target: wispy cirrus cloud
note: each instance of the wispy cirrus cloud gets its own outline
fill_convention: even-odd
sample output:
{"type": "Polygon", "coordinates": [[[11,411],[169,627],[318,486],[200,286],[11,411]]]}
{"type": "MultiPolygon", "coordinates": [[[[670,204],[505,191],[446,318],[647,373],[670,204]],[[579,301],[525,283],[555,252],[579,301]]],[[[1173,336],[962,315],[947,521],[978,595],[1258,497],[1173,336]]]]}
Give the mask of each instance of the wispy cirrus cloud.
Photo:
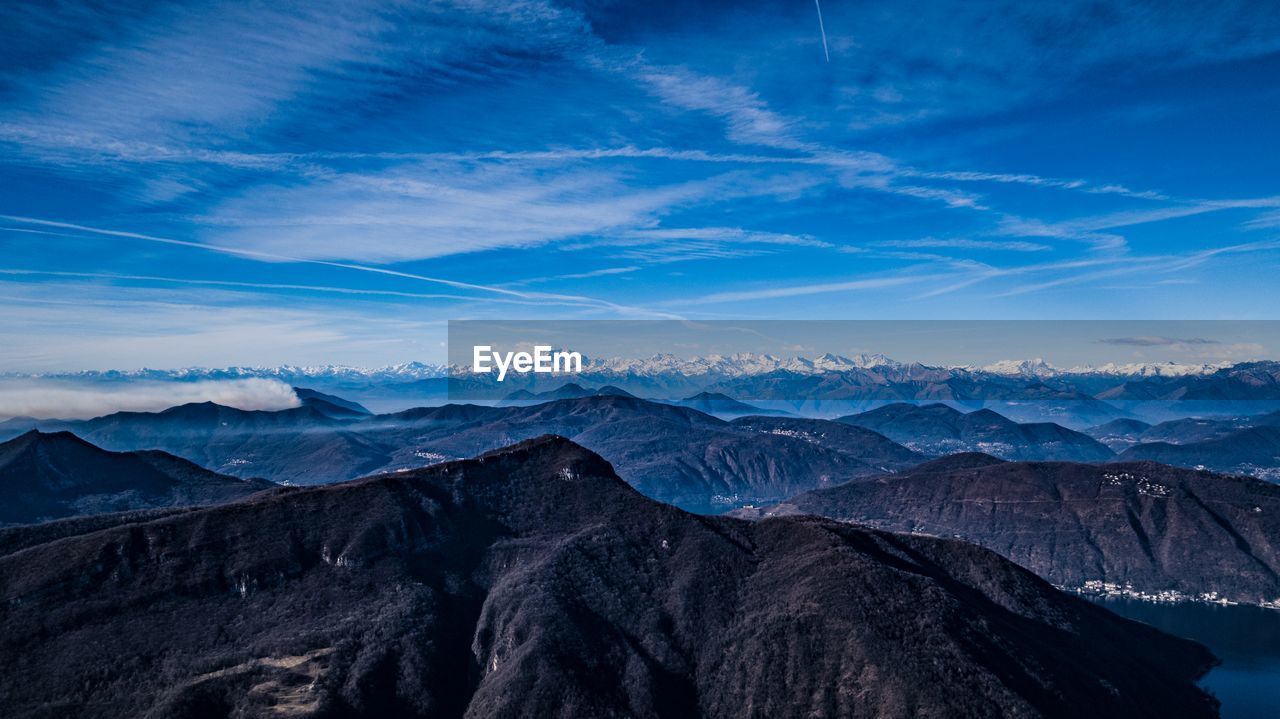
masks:
{"type": "MultiPolygon", "coordinates": [[[[110,138],[115,141],[219,141],[248,139],[267,126],[320,117],[332,102],[364,98],[373,102],[407,84],[445,84],[500,76],[521,66],[513,57],[554,59],[586,39],[580,15],[549,2],[530,1],[489,3],[445,2],[411,6],[362,0],[340,4],[286,5],[259,3],[204,5],[175,2],[125,18],[127,29],[93,43],[57,49],[78,56],[64,57],[55,74],[5,79],[33,98],[4,115],[18,126],[42,127],[50,138],[63,131],[70,138],[110,138]]],[[[37,3],[19,3],[10,15],[16,25],[33,34],[31,54],[48,53],[47,40],[87,30],[83,23],[110,20],[107,12],[88,19],[74,4],[55,10],[37,3]]]]}
{"type": "Polygon", "coordinates": [[[568,280],[576,280],[632,274],[642,269],[640,266],[632,266],[610,267],[589,271],[541,277],[526,278],[509,284],[517,286],[568,280]]]}
{"type": "MultiPolygon", "coordinates": [[[[309,182],[273,182],[254,187],[195,219],[220,228],[216,242],[312,257],[349,259],[353,247],[361,248],[360,259],[380,262],[422,258],[509,246],[531,246],[588,233],[614,232],[671,208],[661,191],[607,192],[583,201],[554,192],[558,181],[546,182],[543,167],[532,173],[509,172],[509,182],[470,181],[475,165],[447,165],[451,182],[440,182],[426,157],[442,160],[448,153],[360,152],[263,153],[234,150],[170,150],[149,140],[172,135],[149,129],[144,138],[93,139],[92,123],[69,123],[70,131],[45,123],[3,126],[2,136],[35,142],[94,144],[105,153],[157,162],[217,163],[241,169],[300,172],[309,182]],[[331,164],[361,159],[411,163],[372,174],[335,170],[331,164]],[[348,240],[355,233],[363,239],[358,245],[348,240]],[[314,204],[328,212],[304,211],[314,204]],[[282,214],[279,207],[302,209],[282,214]]],[[[157,69],[192,66],[229,105],[210,116],[189,115],[183,98],[196,90],[170,89],[172,95],[139,98],[134,104],[147,108],[145,118],[126,118],[133,127],[169,121],[180,129],[178,140],[194,125],[232,131],[257,108],[308,95],[335,93],[384,67],[409,67],[420,77],[429,70],[473,68],[478,49],[506,49],[510,29],[545,30],[518,49],[550,57],[590,54],[600,47],[578,15],[548,4],[532,3],[473,17],[464,5],[447,10],[482,29],[460,39],[457,33],[429,38],[437,44],[429,61],[412,56],[383,10],[353,6],[348,16],[326,24],[306,15],[282,19],[283,26],[299,25],[298,42],[282,40],[253,50],[279,61],[280,73],[250,91],[230,91],[215,84],[236,82],[239,66],[262,58],[221,55],[230,40],[201,28],[208,44],[177,48],[166,44],[175,29],[158,21],[152,37],[134,41],[129,51],[157,69]],[[308,78],[342,66],[333,81],[318,89],[308,78]],[[313,56],[318,36],[326,40],[331,52],[313,56]]],[[[646,86],[667,106],[722,119],[731,143],[783,151],[786,157],[666,149],[568,150],[451,154],[456,162],[473,162],[480,156],[496,161],[574,162],[585,159],[660,158],[714,162],[799,164],[831,170],[842,187],[903,196],[959,209],[987,209],[980,195],[957,188],[914,184],[908,179],[955,183],[1000,183],[1155,198],[1161,194],[1078,180],[1060,180],[1023,173],[924,170],[906,166],[877,153],[836,149],[802,137],[814,124],[773,110],[760,94],[741,85],[682,67],[631,61],[611,65],[646,86]]],[[[201,179],[162,177],[146,180],[152,198],[169,198],[199,189],[201,179]]],[[[93,63],[103,73],[118,65],[122,85],[150,86],[130,73],[145,72],[130,64],[104,60],[93,63]]],[[[1119,236],[1092,233],[1097,248],[1122,248],[1119,236]]],[[[199,22],[182,14],[173,23],[199,22]]],[[[581,172],[582,182],[591,182],[591,172],[581,172]]],[[[496,69],[481,63],[482,74],[496,69]]]]}
{"type": "Polygon", "coordinates": [[[823,282],[712,293],[680,300],[670,304],[682,306],[735,303],[751,301],[769,300],[838,293],[852,293],[928,283],[946,279],[948,275],[933,273],[902,273],[890,276],[863,278],[849,281],[823,282]]]}
{"type": "Polygon", "coordinates": [[[724,120],[729,141],[745,145],[755,145],[784,150],[813,150],[813,145],[797,139],[798,121],[772,111],[758,95],[745,87],[713,77],[692,72],[684,68],[643,67],[637,70],[638,78],[666,103],[683,110],[707,113],[724,120]]]}
{"type": "Polygon", "coordinates": [[[1280,228],[1280,211],[1263,213],[1252,219],[1247,221],[1242,225],[1245,229],[1256,230],[1280,228]]]}
{"type": "Polygon", "coordinates": [[[8,310],[0,315],[0,337],[22,337],[25,341],[0,343],[0,366],[7,371],[41,372],[86,369],[133,369],[143,367],[223,366],[244,364],[244,347],[254,347],[255,362],[273,364],[338,362],[358,365],[371,363],[386,352],[425,354],[429,340],[444,335],[439,318],[409,312],[403,304],[390,313],[349,303],[319,307],[277,296],[265,300],[259,293],[207,286],[195,294],[177,289],[101,284],[79,284],[63,280],[34,284],[0,281],[0,301],[8,310]]]}
{"type": "Polygon", "coordinates": [[[648,311],[585,296],[543,292],[519,291],[504,287],[485,285],[400,271],[383,267],[298,257],[245,249],[228,248],[191,241],[34,218],[0,215],[0,219],[32,225],[65,229],[88,234],[122,238],[243,257],[264,261],[309,264],[434,284],[478,293],[471,297],[472,301],[483,302],[493,295],[498,295],[500,299],[515,298],[549,304],[565,303],[572,306],[586,306],[615,311],[625,315],[646,315],[648,311]]]}
{"type": "MultiPolygon", "coordinates": [[[[1116,256],[1097,263],[1105,266],[1101,269],[1088,269],[1078,272],[1066,272],[1054,279],[1020,285],[1004,292],[1003,296],[1021,295],[1071,285],[1086,284],[1117,277],[1138,275],[1148,277],[1177,273],[1198,267],[1222,256],[1273,253],[1280,250],[1280,240],[1239,244],[1180,254],[1148,256],[1116,256]]],[[[1020,271],[1025,267],[996,274],[1011,275],[1028,274],[1020,271]]],[[[1094,263],[1076,263],[1072,269],[1091,267],[1094,263]]]]}
{"type": "Polygon", "coordinates": [[[1043,244],[1020,241],[979,240],[963,238],[921,238],[923,239],[883,241],[871,243],[877,247],[918,248],[994,250],[1020,252],[1041,252],[1051,250],[1051,246],[1043,244]]]}
{"type": "Polygon", "coordinates": [[[553,241],[624,230],[650,222],[673,206],[702,199],[717,186],[714,179],[643,188],[628,187],[615,173],[592,171],[526,171],[519,168],[487,165],[469,168],[430,166],[403,167],[376,175],[341,175],[300,186],[261,187],[227,200],[195,221],[218,231],[208,233],[210,241],[221,246],[258,250],[311,259],[349,259],[354,249],[362,259],[375,262],[393,262],[512,247],[530,247],[553,241]]]}
{"type": "MultiPolygon", "coordinates": [[[[150,283],[201,286],[256,290],[332,294],[359,297],[384,297],[401,299],[454,301],[462,303],[507,304],[541,308],[560,303],[554,300],[537,296],[487,297],[479,298],[473,295],[413,292],[385,289],[344,287],[306,284],[256,282],[200,278],[110,273],[0,268],[0,276],[21,277],[35,276],[92,280],[106,280],[133,283],[150,283]]],[[[612,268],[567,276],[540,278],[510,284],[517,285],[560,279],[577,279],[629,272],[640,268],[612,268]]],[[[564,301],[564,306],[577,306],[585,308],[599,308],[596,303],[585,298],[579,303],[564,301]]]]}
{"type": "Polygon", "coordinates": [[[1265,349],[1261,343],[1252,341],[1244,342],[1229,342],[1201,337],[1174,337],[1159,335],[1140,335],[1136,336],[1103,338],[1095,341],[1099,344],[1120,347],[1133,348],[1139,357],[1143,356],[1149,351],[1155,351],[1167,356],[1182,356],[1191,361],[1208,362],[1235,362],[1256,359],[1264,356],[1265,349]]]}
{"type": "Polygon", "coordinates": [[[750,230],[732,227],[649,227],[641,229],[613,233],[599,239],[565,244],[558,249],[576,252],[609,252],[612,257],[652,264],[660,264],[704,260],[719,260],[757,256],[800,249],[828,250],[841,248],[835,244],[806,235],[750,230]]]}
{"type": "Polygon", "coordinates": [[[1102,344],[1123,346],[1144,347],[1195,346],[1222,344],[1217,340],[1202,338],[1178,338],[1158,336],[1135,336],[1127,337],[1103,338],[1096,341],[1102,344]]]}
{"type": "Polygon", "coordinates": [[[807,235],[751,230],[733,227],[690,227],[688,228],[658,228],[634,230],[624,233],[612,242],[619,244],[654,244],[675,241],[711,241],[729,243],[773,245],[819,248],[832,248],[834,244],[807,235]]]}
{"type": "MultiPolygon", "coordinates": [[[[1031,5],[1002,1],[902,9],[888,2],[824,6],[831,63],[825,63],[808,6],[649,3],[445,2],[410,5],[359,0],[341,5],[57,4],[18,0],[5,14],[13,29],[0,53],[0,211],[8,271],[6,307],[31,317],[87,299],[86,314],[111,326],[152,307],[142,289],[188,299],[196,324],[219,311],[248,326],[254,315],[227,306],[291,307],[300,313],[275,325],[280,337],[352,342],[323,318],[339,315],[386,333],[383,364],[414,343],[389,336],[418,331],[418,324],[376,323],[377,311],[425,317],[541,310],[563,316],[648,316],[769,311],[787,302],[792,313],[852,311],[830,298],[870,298],[867,311],[1023,312],[1027,293],[1067,303],[1141,285],[1158,311],[1185,303],[1174,282],[1214,283],[1213,270],[1230,266],[1263,271],[1275,254],[1235,233],[1270,229],[1277,205],[1263,161],[1271,132],[1242,117],[1267,117],[1268,54],[1280,47],[1280,11],[1263,3],[1142,3],[1031,5]],[[129,301],[103,303],[104,291],[129,301]]],[[[64,343],[44,334],[36,362],[52,362],[81,329],[69,313],[52,324],[74,335],[64,343]]],[[[245,335],[285,353],[309,354],[318,345],[274,339],[246,326],[245,335]]],[[[148,356],[175,357],[139,327],[120,329],[148,356]]],[[[1272,288],[1252,277],[1232,282],[1267,298],[1272,288]]],[[[191,343],[217,354],[215,332],[191,343]]],[[[153,330],[185,338],[176,322],[153,330]]],[[[11,323],[6,345],[25,339],[11,323]]],[[[104,336],[93,347],[117,352],[104,336]]]]}
{"type": "Polygon", "coordinates": [[[1259,197],[1218,200],[1181,201],[1162,208],[1129,210],[1054,222],[1008,216],[1003,217],[996,230],[997,234],[1009,236],[1056,238],[1087,242],[1099,251],[1114,251],[1127,249],[1127,241],[1122,235],[1109,231],[1117,229],[1167,221],[1212,213],[1236,210],[1254,210],[1280,207],[1280,196],[1259,197]]]}

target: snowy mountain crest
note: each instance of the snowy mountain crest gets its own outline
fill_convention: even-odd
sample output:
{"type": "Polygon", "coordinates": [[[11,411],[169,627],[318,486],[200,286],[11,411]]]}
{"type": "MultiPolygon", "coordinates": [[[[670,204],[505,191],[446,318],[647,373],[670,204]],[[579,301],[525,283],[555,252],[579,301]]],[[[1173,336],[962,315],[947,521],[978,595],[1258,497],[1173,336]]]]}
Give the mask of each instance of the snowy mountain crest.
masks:
{"type": "MultiPolygon", "coordinates": [[[[882,354],[861,353],[848,356],[828,353],[809,358],[797,356],[784,357],[766,353],[741,352],[727,355],[715,354],[698,357],[682,357],[669,353],[659,353],[646,358],[584,358],[583,374],[649,377],[680,375],[689,377],[716,376],[728,378],[754,376],[777,372],[797,374],[819,374],[837,372],[937,371],[1044,379],[1054,377],[1089,375],[1127,377],[1180,377],[1206,375],[1234,366],[1231,362],[1210,364],[1150,363],[1110,363],[1060,368],[1042,358],[998,361],[983,365],[935,365],[899,362],[882,354]]],[[[343,365],[284,365],[272,367],[239,366],[222,368],[200,368],[115,370],[6,376],[34,376],[63,379],[188,381],[214,379],[270,378],[303,385],[309,380],[341,380],[398,383],[465,375],[471,367],[412,361],[383,367],[363,367],[343,365]]]]}

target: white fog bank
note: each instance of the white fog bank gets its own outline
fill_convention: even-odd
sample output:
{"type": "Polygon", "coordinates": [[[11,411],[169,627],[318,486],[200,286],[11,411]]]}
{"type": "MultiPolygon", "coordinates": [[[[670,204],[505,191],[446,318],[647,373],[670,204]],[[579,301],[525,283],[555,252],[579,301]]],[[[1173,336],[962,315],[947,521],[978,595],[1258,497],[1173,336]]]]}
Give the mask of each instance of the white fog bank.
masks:
{"type": "Polygon", "coordinates": [[[210,402],[245,410],[279,410],[300,406],[300,401],[290,386],[278,380],[258,378],[185,382],[128,381],[109,384],[70,381],[65,379],[24,378],[20,379],[0,379],[0,420],[16,417],[33,417],[39,419],[85,419],[120,411],[141,411],[152,412],[187,403],[210,402]]]}

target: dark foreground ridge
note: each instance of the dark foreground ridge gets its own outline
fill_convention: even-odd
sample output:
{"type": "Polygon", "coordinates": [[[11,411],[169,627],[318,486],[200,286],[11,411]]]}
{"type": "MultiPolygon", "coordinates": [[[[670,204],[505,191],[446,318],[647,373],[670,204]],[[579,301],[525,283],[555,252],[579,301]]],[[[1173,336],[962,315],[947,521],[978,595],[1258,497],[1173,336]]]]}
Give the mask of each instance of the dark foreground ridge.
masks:
{"type": "Polygon", "coordinates": [[[776,507],[753,511],[756,516],[795,513],[813,514],[893,530],[959,538],[987,547],[1033,571],[1056,585],[1102,593],[1130,592],[1162,599],[1219,599],[1280,606],[1280,487],[1249,477],[1234,477],[1146,462],[1126,462],[1098,465],[1059,462],[1003,462],[984,455],[968,454],[943,458],[898,475],[806,493],[776,507]]]}
{"type": "Polygon", "coordinates": [[[1216,715],[1215,703],[1192,683],[1213,661],[1206,650],[1071,597],[991,552],[960,542],[885,533],[809,517],[752,522],[697,516],[646,499],[622,482],[603,459],[560,437],[545,437],[461,462],[330,486],[274,490],[232,504],[152,518],[139,516],[0,555],[0,702],[8,717],[124,716],[211,717],[280,715],[319,717],[457,716],[828,717],[986,716],[1195,717],[1216,715]]]}
{"type": "Polygon", "coordinates": [[[227,502],[276,486],[264,480],[235,478],[208,471],[190,462],[159,451],[107,452],[67,432],[44,433],[33,430],[0,445],[0,525],[21,524],[93,514],[227,502]]]}

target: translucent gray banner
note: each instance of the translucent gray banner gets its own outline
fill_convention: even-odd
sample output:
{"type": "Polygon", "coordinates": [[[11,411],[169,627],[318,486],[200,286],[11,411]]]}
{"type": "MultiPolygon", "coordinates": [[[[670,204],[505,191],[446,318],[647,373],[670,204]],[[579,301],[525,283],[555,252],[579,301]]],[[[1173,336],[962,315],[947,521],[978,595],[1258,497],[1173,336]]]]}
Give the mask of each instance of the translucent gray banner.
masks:
{"type": "MultiPolygon", "coordinates": [[[[1084,403],[1123,407],[1126,403],[1203,402],[1218,414],[1241,402],[1256,412],[1260,402],[1280,401],[1280,321],[1125,320],[1107,321],[652,321],[452,321],[449,323],[449,401],[527,402],[605,394],[683,403],[703,400],[781,403],[785,407],[861,407],[867,403],[939,401],[977,406],[1036,402],[1043,416],[1045,404],[1084,403]]],[[[1099,418],[1111,413],[1099,405],[1099,418]]]]}

